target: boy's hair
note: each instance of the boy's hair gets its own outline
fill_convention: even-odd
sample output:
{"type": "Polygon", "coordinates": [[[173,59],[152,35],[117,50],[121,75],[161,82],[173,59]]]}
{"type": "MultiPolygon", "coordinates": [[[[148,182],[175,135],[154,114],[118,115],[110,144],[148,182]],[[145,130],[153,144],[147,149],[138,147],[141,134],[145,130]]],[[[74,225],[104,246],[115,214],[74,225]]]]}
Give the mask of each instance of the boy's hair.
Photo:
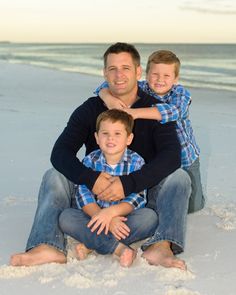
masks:
{"type": "Polygon", "coordinates": [[[163,64],[175,64],[175,74],[176,78],[179,74],[180,66],[180,61],[178,57],[172,52],[167,50],[161,50],[153,52],[149,57],[148,60],[146,67],[146,73],[148,73],[149,72],[151,63],[158,64],[162,63],[163,64]]]}
{"type": "Polygon", "coordinates": [[[141,61],[140,55],[136,48],[132,45],[127,43],[117,42],[109,47],[106,51],[103,56],[104,62],[104,67],[106,67],[107,63],[107,58],[109,54],[118,54],[124,52],[129,53],[131,56],[135,65],[138,66],[140,66],[140,59],[141,61]]]}
{"type": "Polygon", "coordinates": [[[96,125],[96,131],[97,133],[100,129],[101,122],[108,120],[109,120],[113,123],[119,121],[124,125],[128,135],[130,135],[132,132],[133,127],[134,123],[133,117],[129,114],[121,110],[117,109],[111,109],[101,113],[97,118],[96,125]]]}

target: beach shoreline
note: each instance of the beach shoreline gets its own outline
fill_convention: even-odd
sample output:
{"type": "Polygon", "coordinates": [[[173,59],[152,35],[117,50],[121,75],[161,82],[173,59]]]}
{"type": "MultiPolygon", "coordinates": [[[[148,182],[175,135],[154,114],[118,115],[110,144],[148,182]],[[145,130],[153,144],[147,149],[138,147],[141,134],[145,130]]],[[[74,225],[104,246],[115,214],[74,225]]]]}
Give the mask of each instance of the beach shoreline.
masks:
{"type": "MultiPolygon", "coordinates": [[[[236,100],[235,93],[230,91],[190,88],[193,100],[190,110],[190,116],[193,126],[194,132],[201,149],[201,163],[202,181],[207,197],[206,209],[188,216],[186,250],[181,256],[188,264],[188,271],[184,274],[179,271],[150,266],[139,256],[133,267],[127,270],[122,269],[109,257],[93,256],[87,261],[80,263],[71,259],[67,266],[52,265],[30,268],[12,268],[7,265],[11,253],[23,251],[31,226],[37,203],[37,194],[43,173],[51,166],[49,159],[52,147],[74,109],[92,94],[94,89],[104,80],[100,76],[68,72],[20,64],[14,64],[0,61],[0,128],[1,132],[0,207],[1,234],[0,249],[0,273],[1,295],[9,294],[15,295],[19,286],[25,295],[33,293],[78,294],[78,289],[81,294],[111,294],[122,295],[127,294],[200,295],[236,294],[235,271],[236,258],[234,254],[236,219],[235,187],[236,167],[235,153],[236,147],[236,100]]],[[[83,158],[83,150],[78,157],[83,158]]]]}

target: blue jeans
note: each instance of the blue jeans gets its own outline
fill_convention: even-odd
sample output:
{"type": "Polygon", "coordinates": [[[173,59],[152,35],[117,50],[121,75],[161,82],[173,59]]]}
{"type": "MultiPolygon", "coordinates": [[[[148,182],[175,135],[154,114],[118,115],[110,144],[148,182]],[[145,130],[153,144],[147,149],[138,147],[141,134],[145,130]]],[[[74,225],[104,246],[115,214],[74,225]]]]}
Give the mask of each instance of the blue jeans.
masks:
{"type": "Polygon", "coordinates": [[[54,247],[59,250],[65,253],[66,241],[64,235],[59,226],[59,216],[62,211],[67,208],[75,207],[75,187],[73,183],[69,181],[61,174],[53,168],[46,172],[42,180],[41,186],[39,191],[38,200],[38,205],[35,216],[31,231],[26,247],[26,251],[27,251],[41,244],[47,244],[54,247]]]}
{"type": "MultiPolygon", "coordinates": [[[[110,232],[106,235],[104,231],[99,235],[97,235],[97,231],[93,232],[87,227],[87,225],[91,218],[80,209],[69,208],[64,210],[61,214],[59,218],[59,223],[61,228],[64,233],[83,243],[87,248],[91,249],[96,250],[96,252],[103,255],[108,254],[112,254],[118,246],[119,242],[114,236],[110,232]]],[[[157,216],[154,210],[147,208],[143,208],[132,211],[127,217],[129,219],[125,222],[130,229],[130,233],[128,237],[120,241],[120,243],[124,244],[128,246],[133,243],[137,241],[142,240],[153,235],[156,229],[157,225],[157,216]]]]}
{"type": "Polygon", "coordinates": [[[190,178],[186,172],[182,169],[178,169],[160,182],[159,184],[152,188],[148,192],[148,203],[147,207],[153,208],[156,212],[158,216],[158,225],[156,230],[153,236],[146,242],[141,246],[142,250],[144,250],[149,246],[158,242],[165,240],[171,242],[171,247],[174,254],[178,254],[183,252],[184,248],[186,231],[186,223],[189,197],[191,192],[191,182],[190,178]]]}
{"type": "Polygon", "coordinates": [[[189,174],[191,181],[191,185],[192,191],[190,196],[189,201],[188,213],[192,213],[200,210],[204,207],[205,203],[205,198],[203,193],[201,180],[200,169],[200,162],[198,157],[193,163],[191,166],[184,170],[189,174]]]}
{"type": "MultiPolygon", "coordinates": [[[[156,186],[149,190],[148,195],[148,206],[154,209],[158,215],[158,223],[157,228],[153,236],[141,247],[145,249],[150,245],[162,240],[167,240],[172,242],[174,253],[180,253],[184,248],[184,244],[186,228],[186,219],[188,203],[188,199],[191,191],[191,183],[188,174],[180,168],[163,180],[156,186]]],[[[59,216],[63,210],[71,207],[75,208],[75,187],[73,183],[69,181],[61,174],[52,168],[45,173],[41,185],[38,198],[38,205],[35,216],[30,235],[27,243],[26,250],[27,251],[41,244],[47,244],[52,246],[65,253],[65,249],[66,245],[64,235],[59,225],[59,216]]]]}

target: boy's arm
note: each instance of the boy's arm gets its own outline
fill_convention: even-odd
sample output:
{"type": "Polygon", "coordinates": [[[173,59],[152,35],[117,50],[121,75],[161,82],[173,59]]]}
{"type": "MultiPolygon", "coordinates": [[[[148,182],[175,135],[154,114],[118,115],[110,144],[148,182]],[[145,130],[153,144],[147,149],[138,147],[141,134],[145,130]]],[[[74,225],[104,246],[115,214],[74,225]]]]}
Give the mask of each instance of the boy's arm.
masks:
{"type": "Polygon", "coordinates": [[[99,95],[109,110],[110,109],[114,109],[112,108],[121,109],[128,106],[118,98],[112,95],[110,91],[109,90],[109,86],[106,80],[101,85],[96,88],[94,92],[95,95],[99,95]]]}
{"type": "Polygon", "coordinates": [[[98,213],[101,209],[98,205],[95,198],[94,194],[88,189],[86,185],[79,185],[75,196],[78,208],[84,210],[82,211],[91,217],[98,213]]]}
{"type": "Polygon", "coordinates": [[[168,122],[184,119],[189,116],[189,107],[191,103],[191,94],[180,85],[178,85],[172,92],[169,103],[157,104],[156,106],[161,115],[162,119],[160,123],[164,124],[168,122]]]}
{"type": "MultiPolygon", "coordinates": [[[[151,119],[161,121],[159,122],[163,124],[168,122],[175,121],[182,119],[188,115],[188,111],[191,100],[191,96],[189,92],[180,85],[176,85],[172,90],[171,97],[170,95],[169,103],[158,103],[153,107],[148,108],[126,109],[124,110],[128,113],[135,119],[151,119]]],[[[154,92],[146,91],[151,95],[156,95],[154,92]]]]}
{"type": "Polygon", "coordinates": [[[99,211],[103,210],[96,204],[98,203],[91,203],[87,205],[86,205],[82,208],[83,212],[90,216],[91,217],[99,213],[99,211]]]}
{"type": "Polygon", "coordinates": [[[149,119],[161,121],[162,120],[162,116],[157,107],[150,107],[146,108],[134,108],[136,109],[129,108],[125,108],[124,111],[125,111],[133,117],[133,119],[149,119]]]}
{"type": "Polygon", "coordinates": [[[120,109],[127,108],[127,105],[118,98],[112,95],[108,88],[104,88],[100,90],[99,93],[100,98],[103,100],[108,109],[120,109]]]}

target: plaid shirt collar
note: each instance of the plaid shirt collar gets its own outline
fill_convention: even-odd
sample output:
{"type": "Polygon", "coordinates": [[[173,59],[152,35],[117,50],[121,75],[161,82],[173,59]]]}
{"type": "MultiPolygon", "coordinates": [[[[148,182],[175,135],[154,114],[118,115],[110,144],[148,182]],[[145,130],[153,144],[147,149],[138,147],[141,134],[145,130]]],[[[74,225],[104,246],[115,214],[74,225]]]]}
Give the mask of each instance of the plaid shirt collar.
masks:
{"type": "MultiPolygon", "coordinates": [[[[120,160],[117,164],[117,165],[121,163],[129,162],[130,161],[129,156],[127,150],[127,148],[126,148],[120,160]]],[[[102,165],[106,165],[110,166],[109,165],[106,160],[104,153],[101,150],[100,156],[99,154],[98,160],[102,165]]]]}

